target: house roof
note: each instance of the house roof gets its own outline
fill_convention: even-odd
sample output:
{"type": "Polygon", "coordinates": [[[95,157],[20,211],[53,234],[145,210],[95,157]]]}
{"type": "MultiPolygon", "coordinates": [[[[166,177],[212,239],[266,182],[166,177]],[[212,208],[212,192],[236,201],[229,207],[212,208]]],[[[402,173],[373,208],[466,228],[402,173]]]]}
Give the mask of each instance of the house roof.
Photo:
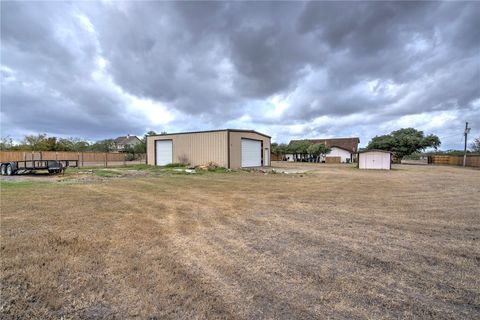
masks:
{"type": "Polygon", "coordinates": [[[114,143],[124,145],[135,143],[141,141],[137,136],[131,135],[127,135],[129,136],[121,136],[114,139],[114,143]]]}
{"type": "Polygon", "coordinates": [[[149,135],[150,136],[166,136],[170,135],[189,134],[206,133],[213,132],[219,132],[223,131],[236,132],[241,132],[254,133],[268,138],[272,138],[271,137],[265,134],[258,132],[254,130],[234,129],[219,129],[215,130],[197,131],[186,132],[170,133],[163,134],[149,135]]]}
{"type": "MultiPolygon", "coordinates": [[[[358,137],[351,137],[349,138],[340,138],[318,139],[303,139],[315,144],[320,143],[325,145],[328,147],[337,147],[356,154],[360,140],[358,137]]],[[[303,140],[291,140],[289,144],[291,144],[295,142],[301,141],[303,140]]]]}

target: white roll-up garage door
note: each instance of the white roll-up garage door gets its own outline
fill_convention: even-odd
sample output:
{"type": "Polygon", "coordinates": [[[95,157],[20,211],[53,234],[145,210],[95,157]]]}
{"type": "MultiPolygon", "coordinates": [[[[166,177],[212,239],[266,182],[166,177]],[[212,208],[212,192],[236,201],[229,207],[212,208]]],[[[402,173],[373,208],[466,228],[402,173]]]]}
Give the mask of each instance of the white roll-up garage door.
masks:
{"type": "Polygon", "coordinates": [[[165,165],[169,164],[173,162],[172,141],[173,140],[157,140],[156,143],[156,165],[162,166],[165,165]]]}
{"type": "Polygon", "coordinates": [[[261,166],[261,141],[252,140],[248,139],[241,139],[241,167],[254,167],[261,166]]]}

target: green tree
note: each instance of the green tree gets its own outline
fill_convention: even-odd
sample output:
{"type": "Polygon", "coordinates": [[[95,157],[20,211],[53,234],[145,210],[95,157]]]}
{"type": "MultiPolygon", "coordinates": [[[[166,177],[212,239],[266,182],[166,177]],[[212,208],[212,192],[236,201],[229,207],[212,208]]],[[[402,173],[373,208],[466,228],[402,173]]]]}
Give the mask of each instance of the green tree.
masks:
{"type": "Polygon", "coordinates": [[[331,150],[331,149],[324,144],[318,143],[316,144],[311,144],[307,149],[308,154],[312,156],[315,163],[320,161],[320,156],[328,154],[331,150]]]}
{"type": "Polygon", "coordinates": [[[0,141],[0,150],[11,150],[14,146],[12,138],[8,137],[1,138],[0,141]]]}
{"type": "Polygon", "coordinates": [[[124,150],[123,151],[131,155],[129,158],[129,159],[133,159],[132,160],[137,158],[136,155],[146,153],[146,140],[145,142],[144,139],[137,143],[136,144],[130,145],[125,146],[124,150]]]}
{"type": "Polygon", "coordinates": [[[471,149],[473,152],[480,153],[480,137],[474,140],[471,145],[471,149]]]}
{"type": "Polygon", "coordinates": [[[58,151],[57,138],[55,137],[46,137],[43,142],[44,146],[42,150],[41,148],[40,150],[45,151],[58,151]]]}
{"type": "Polygon", "coordinates": [[[1,139],[1,147],[6,149],[15,150],[43,151],[75,151],[79,152],[88,150],[89,144],[87,141],[77,138],[66,138],[48,137],[47,134],[39,134],[37,135],[26,135],[20,144],[14,145],[12,139],[7,138],[1,139]]]}
{"type": "Polygon", "coordinates": [[[377,136],[372,139],[368,144],[367,149],[379,149],[393,152],[398,159],[402,159],[403,157],[430,147],[436,149],[440,146],[441,143],[439,138],[435,135],[431,135],[425,136],[423,132],[412,128],[402,128],[402,129],[394,131],[387,135],[377,136]]]}
{"type": "Polygon", "coordinates": [[[147,145],[147,138],[148,136],[157,135],[157,133],[156,132],[151,130],[152,131],[148,131],[144,136],[142,140],[141,138],[141,143],[135,145],[135,149],[136,153],[146,153],[147,145]]]}
{"type": "Polygon", "coordinates": [[[148,136],[156,135],[158,134],[154,131],[148,131],[147,134],[146,132],[140,142],[132,146],[131,150],[132,150],[134,154],[141,154],[146,153],[147,139],[148,136]]]}
{"type": "Polygon", "coordinates": [[[89,144],[89,142],[79,138],[69,137],[71,138],[62,138],[58,139],[57,144],[57,150],[60,151],[67,151],[82,152],[88,150],[89,144]]]}
{"type": "Polygon", "coordinates": [[[133,146],[133,149],[136,154],[146,153],[146,142],[147,141],[143,140],[142,141],[138,143],[133,146]]]}
{"type": "Polygon", "coordinates": [[[72,142],[72,151],[81,152],[87,151],[90,145],[91,144],[87,141],[80,139],[73,139],[72,142]]]}
{"type": "Polygon", "coordinates": [[[103,152],[110,152],[115,150],[115,144],[113,140],[111,139],[105,139],[107,140],[103,140],[95,142],[90,148],[92,151],[103,152]]]}
{"type": "Polygon", "coordinates": [[[284,143],[280,143],[282,144],[279,144],[277,148],[278,150],[279,155],[283,156],[282,157],[288,153],[289,152],[288,149],[288,145],[284,143]]]}
{"type": "Polygon", "coordinates": [[[72,151],[73,147],[72,143],[70,140],[70,139],[63,138],[59,138],[57,144],[57,150],[60,151],[72,151]]]}
{"type": "Polygon", "coordinates": [[[272,153],[278,156],[280,155],[278,148],[278,143],[271,143],[271,147],[270,145],[271,151],[272,153]]]}
{"type": "Polygon", "coordinates": [[[124,149],[123,147],[123,152],[127,153],[127,155],[126,159],[129,160],[134,160],[135,158],[135,153],[136,153],[133,145],[129,144],[130,145],[125,145],[124,149]]]}
{"type": "Polygon", "coordinates": [[[46,151],[47,149],[47,142],[46,144],[47,135],[45,134],[39,134],[37,135],[26,135],[23,140],[22,143],[22,149],[30,150],[35,151],[46,151]]]}
{"type": "Polygon", "coordinates": [[[423,150],[430,147],[435,149],[436,150],[437,150],[441,143],[441,142],[438,136],[431,134],[429,135],[424,137],[422,141],[422,150],[423,150]]]}
{"type": "Polygon", "coordinates": [[[271,146],[271,152],[277,156],[282,157],[286,154],[289,153],[288,145],[284,143],[279,143],[281,144],[276,143],[272,143],[271,146]]]}
{"type": "Polygon", "coordinates": [[[296,161],[298,160],[307,154],[308,154],[308,147],[312,144],[307,140],[300,140],[292,143],[288,145],[288,150],[289,152],[294,154],[294,160],[296,161]]]}

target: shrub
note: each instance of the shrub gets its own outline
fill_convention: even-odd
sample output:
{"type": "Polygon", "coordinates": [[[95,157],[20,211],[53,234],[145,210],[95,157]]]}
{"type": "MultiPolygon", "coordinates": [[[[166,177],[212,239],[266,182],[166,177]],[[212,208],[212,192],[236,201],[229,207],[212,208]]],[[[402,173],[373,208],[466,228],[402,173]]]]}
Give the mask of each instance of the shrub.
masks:
{"type": "Polygon", "coordinates": [[[189,160],[187,156],[186,155],[182,155],[178,157],[179,161],[179,162],[185,165],[188,165],[189,164],[189,160]]]}
{"type": "Polygon", "coordinates": [[[184,167],[186,167],[186,164],[180,163],[171,163],[166,165],[163,167],[169,168],[184,167]]]}
{"type": "Polygon", "coordinates": [[[136,159],[135,155],[130,153],[126,155],[125,158],[126,161],[132,161],[136,159]]]}

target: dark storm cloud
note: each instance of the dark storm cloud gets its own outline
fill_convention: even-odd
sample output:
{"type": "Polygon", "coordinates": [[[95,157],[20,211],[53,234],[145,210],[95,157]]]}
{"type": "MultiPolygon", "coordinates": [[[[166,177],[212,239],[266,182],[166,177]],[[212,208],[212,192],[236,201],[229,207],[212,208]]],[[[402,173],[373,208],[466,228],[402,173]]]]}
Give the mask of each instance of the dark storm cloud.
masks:
{"type": "Polygon", "coordinates": [[[265,130],[279,140],[308,135],[361,135],[366,140],[390,126],[404,125],[406,121],[425,129],[451,132],[466,119],[479,129],[479,114],[480,5],[474,2],[307,2],[142,2],[26,3],[2,2],[2,136],[9,130],[20,132],[44,131],[61,134],[103,137],[128,132],[142,134],[146,129],[165,128],[172,131],[234,126],[265,130]],[[140,101],[151,101],[166,108],[146,110],[140,101]],[[162,111],[174,114],[172,121],[160,124],[151,119],[164,119],[162,111]],[[52,115],[47,119],[38,119],[44,111],[52,115]],[[424,121],[429,113],[436,121],[424,121]],[[24,117],[16,117],[17,110],[22,110],[24,117]]]}
{"type": "Polygon", "coordinates": [[[143,128],[129,122],[123,111],[125,102],[112,90],[93,81],[92,72],[97,69],[97,45],[89,31],[85,30],[77,16],[80,12],[73,5],[61,3],[24,3],[2,2],[2,20],[1,25],[2,47],[2,67],[6,70],[2,71],[2,136],[29,132],[46,132],[63,135],[78,135],[86,137],[96,137],[114,132],[124,132],[118,126],[122,126],[128,130],[137,130],[143,128]],[[49,12],[48,19],[38,14],[44,10],[49,12]]]}

